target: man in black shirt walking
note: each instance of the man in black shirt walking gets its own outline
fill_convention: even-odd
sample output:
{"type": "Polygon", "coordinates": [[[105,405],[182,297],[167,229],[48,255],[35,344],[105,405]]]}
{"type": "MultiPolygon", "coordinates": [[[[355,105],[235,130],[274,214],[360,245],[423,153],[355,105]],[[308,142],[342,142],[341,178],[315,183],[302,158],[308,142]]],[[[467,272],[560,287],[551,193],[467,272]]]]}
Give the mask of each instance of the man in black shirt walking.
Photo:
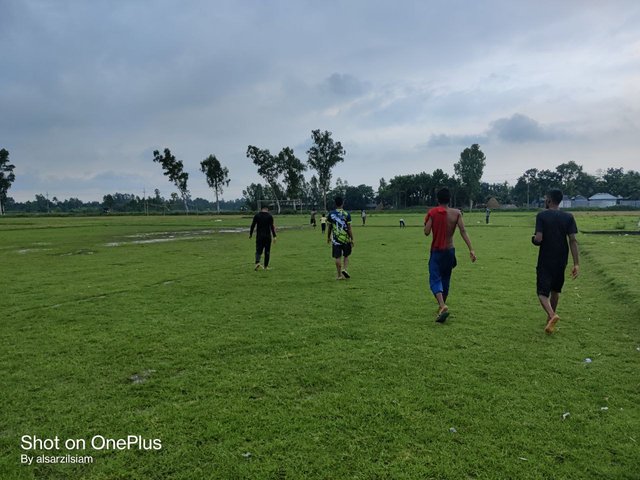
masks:
{"type": "Polygon", "coordinates": [[[254,229],[257,225],[256,234],[256,243],[255,266],[255,271],[263,268],[260,261],[263,250],[264,252],[264,269],[268,268],[270,257],[271,242],[273,237],[274,244],[276,240],[276,229],[275,229],[273,216],[268,211],[268,207],[264,206],[254,217],[251,225],[249,238],[251,239],[253,235],[254,229]]]}
{"type": "Polygon", "coordinates": [[[565,270],[568,262],[568,254],[571,250],[573,265],[571,273],[573,280],[579,275],[579,254],[576,237],[578,231],[574,217],[569,213],[560,210],[559,206],[564,196],[560,190],[552,190],[546,195],[545,202],[546,210],[539,213],[536,218],[535,234],[531,242],[540,247],[536,271],[537,275],[537,291],[540,304],[547,314],[547,322],[545,330],[548,334],[553,333],[556,324],[560,318],[556,313],[559,299],[559,295],[563,287],[565,270]]]}

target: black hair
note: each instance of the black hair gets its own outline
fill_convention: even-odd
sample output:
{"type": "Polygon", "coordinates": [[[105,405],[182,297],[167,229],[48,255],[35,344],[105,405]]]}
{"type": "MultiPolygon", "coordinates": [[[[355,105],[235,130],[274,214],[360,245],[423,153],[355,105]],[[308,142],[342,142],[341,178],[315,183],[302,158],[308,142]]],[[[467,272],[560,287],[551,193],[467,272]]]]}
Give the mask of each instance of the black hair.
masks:
{"type": "Polygon", "coordinates": [[[559,189],[552,189],[548,191],[547,196],[552,203],[559,206],[563,199],[563,192],[559,189]]]}
{"type": "Polygon", "coordinates": [[[336,207],[342,207],[343,205],[343,201],[342,197],[338,196],[339,197],[335,197],[335,199],[334,199],[336,207]]]}
{"type": "Polygon", "coordinates": [[[446,187],[444,187],[437,192],[437,199],[439,204],[449,204],[451,197],[450,190],[446,187]]]}

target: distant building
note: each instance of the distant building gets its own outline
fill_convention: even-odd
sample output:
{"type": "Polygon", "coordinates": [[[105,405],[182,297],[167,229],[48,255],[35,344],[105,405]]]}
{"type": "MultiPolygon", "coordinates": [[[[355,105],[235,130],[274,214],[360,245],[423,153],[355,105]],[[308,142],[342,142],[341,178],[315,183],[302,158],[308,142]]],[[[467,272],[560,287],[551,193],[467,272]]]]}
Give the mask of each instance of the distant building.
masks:
{"type": "Polygon", "coordinates": [[[619,205],[624,206],[638,208],[640,208],[640,200],[632,200],[628,199],[626,200],[621,200],[619,201],[619,205]]]}
{"type": "Polygon", "coordinates": [[[572,200],[572,207],[575,208],[586,207],[584,208],[589,207],[589,199],[581,195],[576,195],[572,200]]]}
{"type": "Polygon", "coordinates": [[[588,199],[590,207],[600,208],[604,208],[608,207],[615,206],[619,203],[619,198],[607,193],[597,193],[588,199]]]}

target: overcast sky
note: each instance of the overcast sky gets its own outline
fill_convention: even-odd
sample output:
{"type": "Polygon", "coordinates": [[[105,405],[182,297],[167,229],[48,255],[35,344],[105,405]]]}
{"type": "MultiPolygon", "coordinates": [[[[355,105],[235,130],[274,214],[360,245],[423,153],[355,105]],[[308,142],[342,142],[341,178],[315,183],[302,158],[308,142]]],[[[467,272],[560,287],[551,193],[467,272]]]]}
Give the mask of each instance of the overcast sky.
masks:
{"type": "Polygon", "coordinates": [[[611,166],[640,170],[640,1],[569,0],[319,1],[288,0],[274,1],[0,0],[0,148],[8,148],[17,178],[9,194],[19,201],[32,199],[36,193],[48,193],[50,197],[101,200],[106,193],[150,193],[157,187],[167,198],[174,189],[153,159],[152,150],[168,147],[186,165],[192,196],[212,197],[198,164],[211,153],[229,168],[231,181],[223,196],[227,199],[237,198],[248,184],[260,180],[246,153],[249,144],[277,153],[287,145],[305,162],[313,129],[329,130],[347,151],[345,162],[335,168],[333,180],[340,177],[355,185],[365,183],[377,188],[380,178],[441,168],[450,174],[463,148],[478,142],[487,157],[484,181],[513,183],[528,168],[550,168],[573,159],[591,173],[611,166]]]}

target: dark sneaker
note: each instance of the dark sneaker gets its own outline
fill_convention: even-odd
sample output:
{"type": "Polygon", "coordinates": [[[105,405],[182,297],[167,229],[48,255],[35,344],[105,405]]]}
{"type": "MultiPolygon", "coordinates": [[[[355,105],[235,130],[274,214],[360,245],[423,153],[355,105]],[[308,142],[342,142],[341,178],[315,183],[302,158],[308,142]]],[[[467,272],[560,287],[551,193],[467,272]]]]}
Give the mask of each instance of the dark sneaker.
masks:
{"type": "Polygon", "coordinates": [[[439,310],[436,320],[436,322],[440,323],[444,323],[447,318],[448,318],[449,314],[448,307],[446,307],[446,306],[439,310]]]}
{"type": "Polygon", "coordinates": [[[341,270],[343,271],[341,272],[344,277],[348,279],[350,278],[350,274],[345,270],[341,270]]]}

